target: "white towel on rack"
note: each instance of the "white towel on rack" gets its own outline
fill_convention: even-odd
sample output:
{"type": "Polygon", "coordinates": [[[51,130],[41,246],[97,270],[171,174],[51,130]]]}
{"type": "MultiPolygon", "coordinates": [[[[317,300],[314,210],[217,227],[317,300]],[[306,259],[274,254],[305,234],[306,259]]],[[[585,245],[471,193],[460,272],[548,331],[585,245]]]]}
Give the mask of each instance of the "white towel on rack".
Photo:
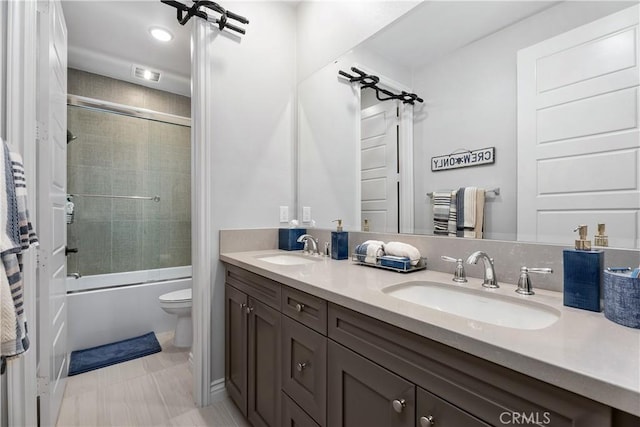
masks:
{"type": "Polygon", "coordinates": [[[401,242],[390,242],[384,245],[385,254],[389,255],[403,257],[407,257],[411,260],[411,264],[415,266],[420,261],[421,255],[418,249],[411,245],[401,242]]]}
{"type": "Polygon", "coordinates": [[[475,234],[477,199],[477,187],[466,187],[464,195],[464,237],[468,237],[475,238],[475,234]]]}

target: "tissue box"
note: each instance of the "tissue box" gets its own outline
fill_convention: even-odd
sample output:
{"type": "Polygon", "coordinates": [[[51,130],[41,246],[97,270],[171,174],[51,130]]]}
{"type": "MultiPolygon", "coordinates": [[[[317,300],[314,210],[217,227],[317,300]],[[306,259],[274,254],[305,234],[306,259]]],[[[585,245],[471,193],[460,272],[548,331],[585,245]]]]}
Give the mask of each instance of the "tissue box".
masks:
{"type": "Polygon", "coordinates": [[[381,257],[380,262],[381,266],[393,268],[403,270],[407,270],[411,268],[410,258],[406,257],[401,257],[385,255],[381,257]]]}
{"type": "Polygon", "coordinates": [[[633,278],[625,274],[604,271],[604,313],[606,318],[616,323],[633,328],[640,329],[640,278],[633,278]]]}
{"type": "Polygon", "coordinates": [[[304,246],[304,243],[298,243],[297,240],[302,235],[306,234],[306,229],[296,228],[279,228],[279,249],[284,250],[290,251],[297,250],[302,250],[304,246]]]}

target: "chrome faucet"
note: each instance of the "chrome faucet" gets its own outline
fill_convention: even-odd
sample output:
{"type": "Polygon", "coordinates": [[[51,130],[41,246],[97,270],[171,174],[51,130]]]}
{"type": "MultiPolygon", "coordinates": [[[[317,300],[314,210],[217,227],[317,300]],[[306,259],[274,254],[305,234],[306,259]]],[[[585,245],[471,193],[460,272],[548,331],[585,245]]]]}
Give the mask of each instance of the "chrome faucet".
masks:
{"type": "Polygon", "coordinates": [[[481,251],[476,251],[469,256],[466,261],[467,264],[477,264],[478,259],[482,259],[484,264],[484,277],[483,286],[489,288],[499,288],[498,282],[495,276],[495,272],[493,263],[493,259],[488,256],[485,252],[481,251]]]}
{"type": "Polygon", "coordinates": [[[304,247],[303,252],[305,253],[309,253],[313,255],[320,255],[320,253],[318,249],[318,239],[308,234],[302,234],[297,240],[298,243],[304,243],[304,247]],[[308,243],[311,242],[312,248],[312,250],[309,250],[308,243]]]}

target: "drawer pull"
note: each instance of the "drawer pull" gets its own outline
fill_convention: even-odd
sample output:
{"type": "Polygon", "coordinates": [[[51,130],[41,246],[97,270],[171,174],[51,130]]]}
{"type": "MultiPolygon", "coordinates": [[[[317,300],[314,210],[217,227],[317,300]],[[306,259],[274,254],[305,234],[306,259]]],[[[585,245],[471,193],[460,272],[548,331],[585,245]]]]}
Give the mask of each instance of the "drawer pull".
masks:
{"type": "Polygon", "coordinates": [[[435,421],[433,417],[434,416],[428,415],[430,416],[424,417],[425,416],[420,417],[420,427],[429,427],[435,425],[435,421]]]}
{"type": "Polygon", "coordinates": [[[406,407],[406,403],[405,399],[394,399],[392,403],[393,409],[398,413],[402,413],[404,408],[406,407]]]}
{"type": "Polygon", "coordinates": [[[299,303],[298,302],[295,306],[296,311],[298,312],[302,312],[304,310],[305,306],[304,304],[299,303]]]}
{"type": "Polygon", "coordinates": [[[254,307],[246,306],[246,309],[245,307],[246,314],[250,314],[254,309],[254,307]]]}
{"type": "Polygon", "coordinates": [[[298,372],[302,372],[307,366],[307,364],[306,362],[296,363],[296,368],[298,372]]]}

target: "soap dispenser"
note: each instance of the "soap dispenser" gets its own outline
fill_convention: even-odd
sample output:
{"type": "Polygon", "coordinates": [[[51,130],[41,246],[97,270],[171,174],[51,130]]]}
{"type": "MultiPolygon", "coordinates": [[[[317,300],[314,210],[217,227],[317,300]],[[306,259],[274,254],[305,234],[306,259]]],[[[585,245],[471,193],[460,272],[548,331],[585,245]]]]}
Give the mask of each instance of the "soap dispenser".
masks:
{"type": "Polygon", "coordinates": [[[336,231],[331,231],[331,258],[337,260],[348,259],[348,232],[343,231],[342,223],[342,219],[338,219],[331,222],[337,222],[337,227],[336,231]]]}
{"type": "Polygon", "coordinates": [[[565,306],[600,312],[600,293],[604,264],[604,252],[601,250],[591,250],[591,242],[587,238],[587,225],[580,225],[573,231],[578,231],[579,235],[579,239],[575,241],[575,249],[563,249],[563,259],[564,281],[563,291],[564,295],[563,302],[565,306]]]}
{"type": "Polygon", "coordinates": [[[599,223],[597,224],[598,232],[594,237],[594,246],[604,247],[608,247],[608,237],[605,233],[605,224],[603,223],[599,223]]]}

